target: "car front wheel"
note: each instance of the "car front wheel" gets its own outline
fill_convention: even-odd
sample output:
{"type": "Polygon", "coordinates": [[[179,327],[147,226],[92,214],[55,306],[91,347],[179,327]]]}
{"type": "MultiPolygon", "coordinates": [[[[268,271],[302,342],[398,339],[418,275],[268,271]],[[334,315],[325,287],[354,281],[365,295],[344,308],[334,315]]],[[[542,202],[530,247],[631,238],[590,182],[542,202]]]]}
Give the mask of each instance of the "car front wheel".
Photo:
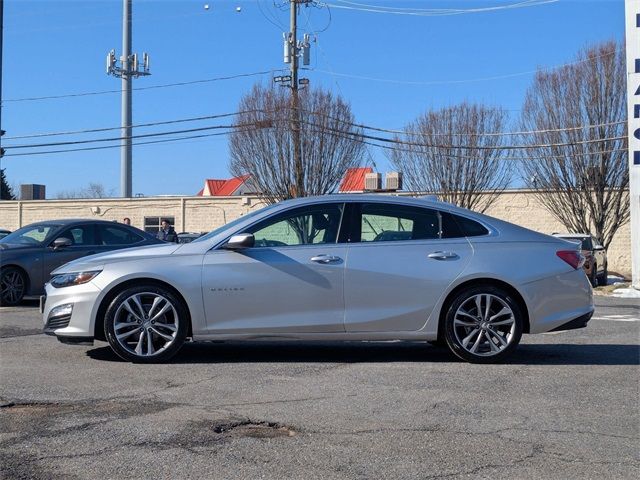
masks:
{"type": "Polygon", "coordinates": [[[447,311],[445,319],[445,338],[448,346],[455,355],[464,360],[474,363],[491,363],[500,362],[516,348],[521,338],[524,322],[522,313],[517,303],[508,293],[492,285],[474,287],[461,291],[455,298],[447,311]]]}
{"type": "Polygon", "coordinates": [[[0,304],[4,306],[14,306],[20,303],[25,295],[27,282],[25,274],[20,269],[13,267],[9,267],[1,270],[0,273],[0,304]]]}
{"type": "Polygon", "coordinates": [[[107,311],[104,324],[106,338],[114,352],[123,359],[139,363],[154,363],[167,361],[177,353],[184,343],[186,337],[188,318],[187,309],[182,300],[166,288],[155,286],[140,286],[124,290],[111,303],[107,311]]]}

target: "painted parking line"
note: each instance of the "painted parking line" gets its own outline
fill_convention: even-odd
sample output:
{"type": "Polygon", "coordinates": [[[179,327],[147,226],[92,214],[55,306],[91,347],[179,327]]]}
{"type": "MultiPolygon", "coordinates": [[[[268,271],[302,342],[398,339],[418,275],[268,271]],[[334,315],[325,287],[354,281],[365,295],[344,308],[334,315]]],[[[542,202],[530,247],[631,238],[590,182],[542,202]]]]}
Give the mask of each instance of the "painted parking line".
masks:
{"type": "Polygon", "coordinates": [[[640,318],[636,317],[632,315],[615,315],[611,315],[595,316],[591,320],[600,321],[607,321],[628,322],[640,322],[640,318]]]}

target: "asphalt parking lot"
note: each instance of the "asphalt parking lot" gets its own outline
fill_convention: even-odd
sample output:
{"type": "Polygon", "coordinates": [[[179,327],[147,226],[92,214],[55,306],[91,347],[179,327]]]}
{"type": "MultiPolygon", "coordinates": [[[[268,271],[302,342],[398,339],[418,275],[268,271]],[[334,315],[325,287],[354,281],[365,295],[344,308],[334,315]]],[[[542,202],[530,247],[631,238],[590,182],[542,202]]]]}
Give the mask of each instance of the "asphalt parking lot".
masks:
{"type": "Polygon", "coordinates": [[[595,317],[586,329],[526,337],[508,365],[472,365],[458,361],[444,349],[420,344],[361,344],[211,343],[187,345],[170,365],[136,365],[122,362],[100,341],[92,347],[66,346],[43,334],[36,303],[0,310],[0,462],[3,478],[55,479],[134,478],[309,479],[396,478],[400,479],[465,478],[640,478],[640,414],[638,405],[640,378],[640,306],[638,300],[597,297],[595,317]]]}

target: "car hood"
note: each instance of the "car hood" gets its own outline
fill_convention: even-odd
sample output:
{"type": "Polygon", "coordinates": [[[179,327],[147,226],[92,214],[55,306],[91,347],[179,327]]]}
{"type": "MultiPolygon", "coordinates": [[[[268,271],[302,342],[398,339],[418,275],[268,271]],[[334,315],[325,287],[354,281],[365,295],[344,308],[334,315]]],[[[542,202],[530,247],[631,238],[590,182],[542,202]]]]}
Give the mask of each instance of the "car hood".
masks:
{"type": "Polygon", "coordinates": [[[26,244],[14,243],[8,243],[0,242],[0,251],[4,251],[11,250],[11,251],[18,250],[33,250],[42,249],[44,246],[39,246],[26,244]]]}
{"type": "Polygon", "coordinates": [[[133,261],[143,258],[169,256],[182,246],[174,243],[166,244],[152,245],[125,249],[107,252],[83,257],[68,263],[54,270],[52,274],[94,270],[100,270],[107,264],[126,261],[133,261]]]}

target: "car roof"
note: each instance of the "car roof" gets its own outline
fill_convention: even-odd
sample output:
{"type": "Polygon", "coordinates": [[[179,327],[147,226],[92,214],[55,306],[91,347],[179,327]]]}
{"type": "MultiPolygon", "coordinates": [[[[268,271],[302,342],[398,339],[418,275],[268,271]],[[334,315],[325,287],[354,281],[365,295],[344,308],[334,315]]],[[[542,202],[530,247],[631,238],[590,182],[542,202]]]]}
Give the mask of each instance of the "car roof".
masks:
{"type": "Polygon", "coordinates": [[[74,224],[79,223],[87,223],[106,224],[113,225],[115,224],[127,227],[131,227],[130,226],[117,222],[106,220],[97,219],[77,218],[69,218],[65,219],[55,219],[43,221],[35,222],[24,226],[29,226],[48,225],[52,224],[56,225],[65,226],[74,224]]]}

